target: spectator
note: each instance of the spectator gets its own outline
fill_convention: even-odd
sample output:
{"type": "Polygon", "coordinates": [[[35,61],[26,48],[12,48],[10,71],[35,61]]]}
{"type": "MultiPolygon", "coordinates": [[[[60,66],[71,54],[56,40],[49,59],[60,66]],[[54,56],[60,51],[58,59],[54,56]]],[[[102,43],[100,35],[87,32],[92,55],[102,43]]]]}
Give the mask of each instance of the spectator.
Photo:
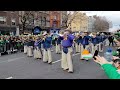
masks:
{"type": "Polygon", "coordinates": [[[117,63],[115,62],[114,64],[115,66],[112,65],[112,63],[108,62],[104,57],[96,56],[96,60],[93,60],[96,62],[100,64],[105,72],[109,78],[110,79],[120,79],[120,75],[118,71],[118,68],[116,67],[120,66],[120,62],[119,65],[117,61],[117,63]]]}
{"type": "Polygon", "coordinates": [[[114,42],[114,38],[111,34],[108,38],[109,42],[109,46],[110,46],[112,42],[112,46],[114,46],[113,40],[114,42]]]}

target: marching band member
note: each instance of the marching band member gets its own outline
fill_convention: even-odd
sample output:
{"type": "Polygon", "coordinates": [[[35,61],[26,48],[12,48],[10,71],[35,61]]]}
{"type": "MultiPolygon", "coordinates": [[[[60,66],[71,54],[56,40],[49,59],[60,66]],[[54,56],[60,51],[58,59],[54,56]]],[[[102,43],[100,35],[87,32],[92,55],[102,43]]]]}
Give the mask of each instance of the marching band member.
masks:
{"type": "Polygon", "coordinates": [[[69,73],[72,73],[73,71],[72,57],[73,48],[72,47],[74,37],[75,38],[72,34],[71,35],[69,31],[64,32],[64,35],[61,37],[63,50],[62,51],[62,55],[61,66],[63,69],[64,70],[68,70],[69,73]]]}
{"type": "Polygon", "coordinates": [[[56,54],[60,54],[61,52],[61,40],[59,35],[56,42],[56,54]]]}
{"type": "Polygon", "coordinates": [[[90,35],[89,37],[85,31],[84,33],[82,33],[81,48],[81,54],[80,59],[83,60],[82,56],[81,58],[82,54],[82,53],[84,49],[88,50],[89,46],[90,35]]]}
{"type": "Polygon", "coordinates": [[[24,54],[27,54],[28,47],[27,46],[28,42],[27,44],[28,40],[27,37],[24,37],[24,54]]]}
{"type": "Polygon", "coordinates": [[[43,49],[44,47],[43,54],[43,62],[49,62],[47,63],[52,64],[52,59],[51,52],[51,48],[52,44],[51,46],[52,42],[52,39],[46,32],[42,35],[44,35],[43,44],[43,49]]]}
{"type": "Polygon", "coordinates": [[[93,33],[93,35],[91,39],[92,47],[92,55],[94,55],[96,49],[97,50],[99,49],[97,48],[99,43],[99,39],[96,35],[96,33],[93,33]]]}
{"type": "Polygon", "coordinates": [[[104,35],[103,34],[99,36],[100,39],[99,42],[100,40],[99,45],[99,52],[103,52],[103,47],[104,35]]]}
{"type": "Polygon", "coordinates": [[[76,41],[76,46],[75,44],[76,48],[76,53],[82,51],[80,50],[81,48],[81,44],[82,36],[79,35],[81,34],[78,34],[75,41],[76,41]]]}
{"type": "Polygon", "coordinates": [[[42,54],[41,47],[42,39],[40,37],[36,37],[34,45],[34,58],[37,59],[41,59],[42,58],[42,54]]]}
{"type": "Polygon", "coordinates": [[[75,41],[74,39],[75,43],[75,50],[77,54],[79,52],[78,45],[79,47],[78,39],[79,35],[77,35],[79,34],[75,35],[75,41]]]}
{"type": "Polygon", "coordinates": [[[33,55],[33,50],[34,42],[32,37],[30,35],[28,42],[28,50],[27,55],[28,57],[32,57],[33,55]]]}

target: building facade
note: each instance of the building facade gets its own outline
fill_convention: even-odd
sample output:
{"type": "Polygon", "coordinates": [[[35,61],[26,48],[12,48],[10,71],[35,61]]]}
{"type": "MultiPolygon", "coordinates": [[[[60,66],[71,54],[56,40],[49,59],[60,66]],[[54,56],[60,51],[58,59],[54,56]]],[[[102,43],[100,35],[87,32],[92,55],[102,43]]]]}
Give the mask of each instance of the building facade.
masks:
{"type": "Polygon", "coordinates": [[[84,31],[84,32],[88,31],[88,16],[84,13],[78,12],[74,12],[70,17],[68,23],[69,21],[70,23],[69,27],[67,28],[70,28],[73,32],[77,32],[84,31]],[[72,22],[70,22],[70,21],[71,21],[72,22]]]}
{"type": "Polygon", "coordinates": [[[50,11],[50,22],[51,32],[59,32],[61,25],[61,12],[59,11],[50,11]]]}
{"type": "MultiPolygon", "coordinates": [[[[40,26],[41,30],[46,30],[50,29],[50,12],[48,11],[19,11],[20,14],[24,16],[26,12],[27,13],[31,13],[31,17],[27,19],[26,23],[28,24],[25,29],[27,29],[23,32],[26,34],[30,34],[28,33],[32,34],[33,32],[34,27],[38,26],[39,28],[40,26]]],[[[21,21],[21,17],[19,21],[21,22],[19,22],[22,27],[22,25],[21,21]]],[[[22,28],[21,26],[20,30],[22,30],[22,28]]]]}
{"type": "Polygon", "coordinates": [[[0,11],[0,34],[6,35],[4,34],[11,35],[16,35],[16,31],[19,23],[19,15],[18,17],[19,13],[18,11],[0,11]]]}
{"type": "Polygon", "coordinates": [[[89,16],[88,19],[88,31],[90,32],[94,31],[94,26],[95,18],[93,16],[89,16]]]}
{"type": "Polygon", "coordinates": [[[61,22],[60,26],[61,24],[61,29],[66,29],[67,28],[66,25],[67,23],[66,22],[68,18],[68,16],[67,11],[60,11],[61,13],[61,22]]]}

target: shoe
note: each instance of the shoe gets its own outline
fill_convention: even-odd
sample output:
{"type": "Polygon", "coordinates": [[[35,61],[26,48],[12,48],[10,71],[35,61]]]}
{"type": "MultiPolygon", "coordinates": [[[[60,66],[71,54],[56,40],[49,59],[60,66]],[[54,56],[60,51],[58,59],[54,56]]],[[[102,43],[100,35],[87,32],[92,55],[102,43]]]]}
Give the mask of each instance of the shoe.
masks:
{"type": "Polygon", "coordinates": [[[67,69],[63,69],[64,71],[69,70],[68,67],[67,69]]]}
{"type": "Polygon", "coordinates": [[[52,62],[49,62],[51,63],[47,63],[50,64],[52,65],[52,62]]]}
{"type": "Polygon", "coordinates": [[[44,63],[48,63],[48,61],[44,61],[44,63]]]}
{"type": "Polygon", "coordinates": [[[90,60],[85,60],[88,61],[90,60]]]}
{"type": "Polygon", "coordinates": [[[73,73],[73,71],[68,71],[69,73],[73,73]]]}
{"type": "Polygon", "coordinates": [[[84,59],[79,59],[82,60],[86,60],[84,59]]]}

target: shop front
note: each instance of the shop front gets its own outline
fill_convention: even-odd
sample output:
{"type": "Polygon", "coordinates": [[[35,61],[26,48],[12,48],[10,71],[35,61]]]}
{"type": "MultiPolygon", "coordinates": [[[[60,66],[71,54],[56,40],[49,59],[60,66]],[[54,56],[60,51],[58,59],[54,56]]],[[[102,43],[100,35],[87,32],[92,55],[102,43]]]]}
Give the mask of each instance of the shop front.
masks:
{"type": "Polygon", "coordinates": [[[10,35],[15,36],[16,34],[16,27],[0,27],[0,35],[10,35]]]}

